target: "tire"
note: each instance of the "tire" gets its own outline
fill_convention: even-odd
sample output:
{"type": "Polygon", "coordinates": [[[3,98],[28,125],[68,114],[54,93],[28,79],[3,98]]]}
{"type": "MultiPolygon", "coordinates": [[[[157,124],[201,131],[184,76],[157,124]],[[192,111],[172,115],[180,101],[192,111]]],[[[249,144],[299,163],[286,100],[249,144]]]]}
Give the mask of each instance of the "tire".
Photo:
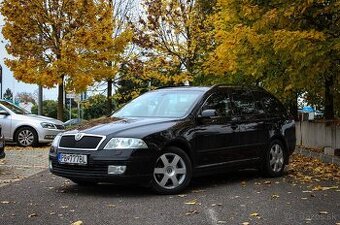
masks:
{"type": "Polygon", "coordinates": [[[35,146],[38,144],[38,137],[37,133],[33,128],[29,127],[23,127],[16,131],[15,139],[17,144],[22,147],[35,146]]]}
{"type": "Polygon", "coordinates": [[[77,179],[72,179],[70,180],[80,186],[93,186],[97,184],[97,182],[89,181],[77,179]]]}
{"type": "Polygon", "coordinates": [[[262,170],[265,176],[272,177],[278,177],[283,175],[284,170],[285,166],[285,162],[286,152],[284,147],[281,141],[277,140],[273,140],[269,145],[267,150],[266,153],[263,168],[262,170]]]}
{"type": "Polygon", "coordinates": [[[160,194],[175,194],[179,193],[185,189],[189,184],[191,180],[192,174],[192,165],[191,161],[186,153],[182,149],[175,147],[169,147],[160,153],[155,162],[154,167],[151,185],[154,191],[160,194]]]}

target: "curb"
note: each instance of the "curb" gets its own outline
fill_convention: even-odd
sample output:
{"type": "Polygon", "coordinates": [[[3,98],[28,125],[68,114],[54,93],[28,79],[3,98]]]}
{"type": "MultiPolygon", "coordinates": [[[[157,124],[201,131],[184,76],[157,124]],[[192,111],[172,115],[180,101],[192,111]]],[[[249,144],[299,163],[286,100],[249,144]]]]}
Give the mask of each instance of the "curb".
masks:
{"type": "Polygon", "coordinates": [[[316,158],[325,163],[330,163],[335,164],[339,166],[340,166],[340,157],[329,155],[322,153],[315,152],[305,149],[306,148],[297,147],[294,152],[298,154],[304,155],[304,156],[316,158]]]}

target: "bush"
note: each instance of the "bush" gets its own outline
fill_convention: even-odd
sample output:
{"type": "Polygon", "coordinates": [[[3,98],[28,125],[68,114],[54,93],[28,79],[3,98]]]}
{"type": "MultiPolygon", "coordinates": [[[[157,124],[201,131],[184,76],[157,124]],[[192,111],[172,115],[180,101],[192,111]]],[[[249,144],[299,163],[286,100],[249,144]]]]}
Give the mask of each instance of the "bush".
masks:
{"type": "MultiPolygon", "coordinates": [[[[98,94],[88,98],[88,100],[83,104],[83,108],[84,118],[85,119],[87,120],[101,117],[105,115],[107,115],[107,99],[105,95],[98,94]]],[[[115,108],[115,103],[112,99],[113,103],[113,108],[115,108]]]]}

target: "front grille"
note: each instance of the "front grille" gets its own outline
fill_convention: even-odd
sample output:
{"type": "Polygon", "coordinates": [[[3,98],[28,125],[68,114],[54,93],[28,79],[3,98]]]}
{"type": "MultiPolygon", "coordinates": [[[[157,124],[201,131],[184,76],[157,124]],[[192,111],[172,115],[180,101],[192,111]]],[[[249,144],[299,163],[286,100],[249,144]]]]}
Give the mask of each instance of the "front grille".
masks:
{"type": "Polygon", "coordinates": [[[55,125],[55,127],[59,130],[64,130],[65,128],[65,126],[63,125],[55,125]]]}
{"type": "Polygon", "coordinates": [[[88,149],[96,149],[104,137],[94,136],[89,136],[85,135],[78,141],[75,140],[75,135],[65,135],[67,136],[62,136],[60,140],[59,147],[66,148],[88,149]]]}
{"type": "Polygon", "coordinates": [[[81,175],[89,175],[96,176],[107,175],[107,171],[108,165],[106,164],[93,164],[89,163],[89,164],[84,166],[74,165],[60,164],[55,160],[54,159],[52,163],[53,169],[56,172],[67,174],[71,174],[76,175],[76,174],[81,175]]]}

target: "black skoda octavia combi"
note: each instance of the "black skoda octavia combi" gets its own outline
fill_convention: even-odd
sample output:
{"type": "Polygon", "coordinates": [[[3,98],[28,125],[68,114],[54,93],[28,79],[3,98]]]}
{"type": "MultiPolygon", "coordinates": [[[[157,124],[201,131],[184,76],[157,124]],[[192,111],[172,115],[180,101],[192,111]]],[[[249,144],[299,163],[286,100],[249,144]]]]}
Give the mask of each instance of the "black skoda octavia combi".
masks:
{"type": "Polygon", "coordinates": [[[84,130],[77,130],[66,132],[57,136],[52,143],[49,155],[49,168],[53,174],[68,178],[76,183],[81,184],[108,182],[119,184],[127,183],[138,183],[149,184],[156,192],[164,194],[172,194],[180,192],[187,187],[192,177],[231,169],[258,168],[266,174],[273,177],[282,175],[285,166],[295,147],[295,123],[287,111],[277,99],[261,88],[247,88],[231,86],[216,85],[212,87],[181,87],[163,88],[148,92],[130,102],[112,115],[112,122],[98,125],[84,130]]]}

